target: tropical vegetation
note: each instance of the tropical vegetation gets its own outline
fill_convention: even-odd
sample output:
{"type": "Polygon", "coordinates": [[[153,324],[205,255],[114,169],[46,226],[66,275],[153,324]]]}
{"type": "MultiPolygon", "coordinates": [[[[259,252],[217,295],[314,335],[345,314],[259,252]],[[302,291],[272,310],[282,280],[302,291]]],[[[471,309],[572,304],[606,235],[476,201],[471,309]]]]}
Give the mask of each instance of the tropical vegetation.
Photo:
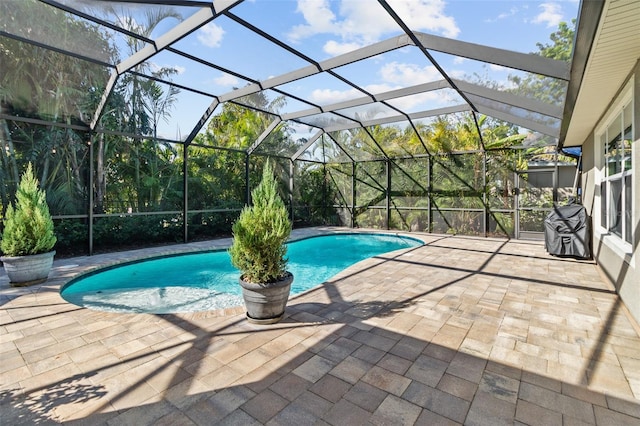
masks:
{"type": "MultiPolygon", "coordinates": [[[[329,224],[506,236],[513,233],[514,170],[524,170],[532,159],[553,157],[553,147],[526,143],[520,128],[482,115],[459,114],[437,117],[408,126],[383,125],[326,134],[309,148],[308,153],[293,162],[289,159],[307,141],[282,123],[254,150],[252,146],[274,119],[263,111],[279,112],[286,106],[284,97],[267,98],[262,92],[222,104],[200,133],[187,144],[181,135],[170,141],[158,134],[159,125],[175,114],[175,99],[183,89],[170,82],[179,70],[143,62],[117,78],[108,100],[101,99],[113,70],[99,63],[117,63],[118,50],[113,39],[90,22],[62,14],[41,14],[35,1],[0,3],[0,14],[12,7],[11,14],[25,15],[34,29],[47,28],[61,46],[79,42],[90,47],[95,63],[85,61],[12,38],[0,37],[0,100],[4,117],[25,117],[23,121],[0,118],[0,208],[5,228],[8,206],[18,188],[21,170],[30,162],[45,194],[56,228],[58,253],[83,254],[93,242],[93,250],[111,250],[135,245],[158,244],[230,235],[233,222],[250,199],[249,189],[259,181],[268,157],[281,195],[294,226],[329,224]],[[106,102],[102,115],[92,116],[99,102],[106,102]],[[87,122],[96,121],[95,131],[88,131],[87,122]],[[150,73],[154,78],[142,77],[140,71],[150,73]]],[[[558,87],[540,76],[513,75],[509,87],[500,87],[485,76],[468,76],[470,81],[552,102],[557,99],[558,87]]],[[[181,19],[171,8],[156,8],[140,23],[123,14],[121,25],[133,33],[148,35],[165,19],[181,19]]],[[[551,45],[539,44],[539,54],[558,59],[570,58],[573,27],[563,23],[551,37],[551,45]]],[[[126,40],[129,52],[139,51],[139,38],[126,40]]]]}

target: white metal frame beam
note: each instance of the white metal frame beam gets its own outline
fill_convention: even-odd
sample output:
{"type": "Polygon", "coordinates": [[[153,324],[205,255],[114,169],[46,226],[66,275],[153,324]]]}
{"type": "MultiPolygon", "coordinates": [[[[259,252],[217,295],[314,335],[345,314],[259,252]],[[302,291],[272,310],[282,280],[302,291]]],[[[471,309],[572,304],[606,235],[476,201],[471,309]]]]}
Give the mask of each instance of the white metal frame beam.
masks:
{"type": "Polygon", "coordinates": [[[527,119],[486,107],[480,105],[479,112],[488,116],[494,117],[527,129],[531,130],[556,138],[559,136],[559,129],[555,129],[527,119]]]}
{"type": "MultiPolygon", "coordinates": [[[[154,4],[189,6],[198,11],[155,40],[151,40],[69,6],[57,0],[40,0],[49,5],[105,26],[126,35],[138,38],[146,43],[145,47],[117,64],[110,64],[114,68],[89,125],[90,130],[96,130],[110,95],[116,86],[120,75],[133,71],[137,66],[165,49],[199,62],[214,69],[221,69],[216,65],[177,50],[172,45],[220,16],[225,16],[308,62],[306,66],[259,82],[228,69],[234,75],[249,81],[248,85],[217,96],[212,96],[213,100],[184,142],[190,144],[219,105],[226,102],[242,103],[240,98],[269,89],[302,102],[311,108],[278,115],[264,110],[276,118],[252,145],[245,151],[250,154],[284,121],[290,120],[321,129],[312,139],[317,140],[323,132],[333,132],[386,124],[407,121],[416,129],[412,120],[467,111],[476,111],[552,137],[559,137],[562,145],[578,88],[573,81],[580,81],[590,46],[577,46],[579,59],[573,58],[573,65],[533,54],[528,54],[412,31],[385,0],[377,0],[403,30],[402,34],[317,63],[287,44],[233,14],[231,10],[244,0],[206,0],[198,1],[176,0],[156,0],[154,4]],[[570,82],[564,109],[555,105],[456,79],[449,76],[433,56],[434,51],[570,82]],[[441,73],[444,79],[419,85],[373,94],[349,79],[335,73],[336,68],[399,49],[414,45],[441,73]],[[363,96],[347,101],[321,106],[307,99],[300,98],[281,90],[280,86],[321,73],[326,73],[360,91],[363,96]],[[468,104],[412,113],[407,113],[385,101],[446,88],[455,90],[468,104]],[[377,102],[396,111],[398,115],[363,121],[359,121],[341,114],[340,110],[373,104],[377,102]],[[499,107],[492,107],[491,102],[528,111],[560,121],[564,117],[560,130],[538,121],[504,111],[499,107]],[[339,125],[329,119],[324,126],[304,123],[305,118],[311,119],[320,114],[325,114],[350,121],[339,125]]],[[[592,12],[599,17],[604,0],[593,0],[582,6],[578,29],[594,31],[599,19],[581,15],[592,12]]],[[[307,141],[291,158],[295,160],[314,143],[307,141]]],[[[25,41],[55,51],[62,51],[58,47],[27,40],[25,41]]],[[[89,61],[97,61],[75,52],[61,52],[89,61]]],[[[152,2],[145,0],[113,0],[121,3],[152,2]]],[[[18,38],[8,33],[8,37],[18,38]]]]}
{"type": "Polygon", "coordinates": [[[407,116],[401,115],[359,122],[355,126],[351,124],[337,125],[324,128],[325,132],[331,132],[347,130],[363,127],[406,121],[407,117],[412,120],[432,117],[440,115],[471,111],[472,110],[469,105],[465,104],[453,106],[415,113],[409,114],[407,116]]]}
{"type": "Polygon", "coordinates": [[[570,66],[567,62],[546,58],[538,55],[521,53],[447,38],[419,32],[414,32],[415,36],[419,39],[423,47],[428,50],[432,50],[465,58],[502,66],[527,72],[555,78],[567,81],[570,77],[570,66]]]}
{"type": "Polygon", "coordinates": [[[242,2],[244,0],[221,0],[211,4],[211,7],[207,7],[203,8],[185,20],[178,24],[166,33],[156,39],[151,43],[118,64],[116,68],[119,74],[121,74],[132,69],[164,49],[205,25],[228,9],[242,2]]]}
{"type": "Polygon", "coordinates": [[[320,130],[314,134],[306,143],[299,148],[299,149],[291,158],[292,161],[296,161],[307,149],[313,145],[316,141],[324,132],[320,130]]]}
{"type": "Polygon", "coordinates": [[[282,121],[277,115],[276,119],[272,121],[268,127],[263,132],[258,138],[246,151],[247,155],[251,155],[259,146],[269,135],[282,121]]]}
{"type": "Polygon", "coordinates": [[[334,57],[318,63],[317,65],[311,65],[256,83],[240,88],[224,94],[218,97],[221,102],[226,102],[268,89],[273,88],[288,83],[345,65],[394,50],[412,44],[408,38],[404,36],[399,36],[361,48],[345,54],[334,57]]]}
{"type": "Polygon", "coordinates": [[[537,100],[516,95],[511,93],[497,90],[459,80],[454,80],[459,89],[464,92],[503,104],[527,110],[556,118],[562,118],[562,108],[560,107],[537,100]]]}

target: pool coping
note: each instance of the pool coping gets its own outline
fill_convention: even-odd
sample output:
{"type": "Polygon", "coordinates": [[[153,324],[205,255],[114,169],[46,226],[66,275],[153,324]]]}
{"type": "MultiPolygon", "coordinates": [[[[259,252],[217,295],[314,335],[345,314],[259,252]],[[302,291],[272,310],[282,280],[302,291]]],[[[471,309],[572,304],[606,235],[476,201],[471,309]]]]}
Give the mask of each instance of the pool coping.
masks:
{"type": "MultiPolygon", "coordinates": [[[[46,282],[28,286],[12,286],[9,282],[4,269],[0,269],[0,303],[5,299],[12,299],[26,293],[36,293],[45,289],[49,291],[56,291],[61,300],[68,305],[84,309],[88,309],[98,312],[107,312],[124,315],[173,315],[186,319],[197,319],[232,316],[245,313],[244,305],[204,311],[172,313],[133,313],[102,311],[73,304],[62,297],[61,292],[67,284],[86,275],[94,274],[101,270],[116,267],[123,264],[138,262],[163,257],[212,251],[220,251],[228,249],[232,243],[232,237],[227,237],[203,241],[146,248],[132,250],[58,259],[54,259],[54,264],[46,282]]],[[[322,227],[297,228],[293,230],[288,242],[293,242],[324,235],[339,234],[379,234],[396,235],[422,241],[423,245],[426,241],[416,233],[368,228],[322,227]]],[[[355,266],[361,262],[357,262],[324,282],[302,292],[289,296],[289,302],[316,290],[324,284],[338,276],[343,272],[355,266]]]]}

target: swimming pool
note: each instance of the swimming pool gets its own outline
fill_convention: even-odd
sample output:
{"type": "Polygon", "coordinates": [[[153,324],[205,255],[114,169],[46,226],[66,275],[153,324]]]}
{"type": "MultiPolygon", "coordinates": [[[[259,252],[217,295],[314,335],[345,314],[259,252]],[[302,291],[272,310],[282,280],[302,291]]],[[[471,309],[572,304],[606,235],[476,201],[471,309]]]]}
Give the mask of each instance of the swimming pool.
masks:
{"type": "MultiPolygon", "coordinates": [[[[114,312],[159,313],[198,312],[242,305],[241,289],[238,283],[239,271],[232,266],[226,250],[173,255],[133,262],[99,270],[72,280],[62,288],[61,295],[67,302],[97,310],[114,312]]],[[[360,261],[383,253],[423,245],[422,241],[413,238],[388,234],[345,233],[311,237],[289,243],[287,255],[289,259],[288,270],[295,275],[290,294],[295,295],[321,284],[339,272],[360,261]]]]}

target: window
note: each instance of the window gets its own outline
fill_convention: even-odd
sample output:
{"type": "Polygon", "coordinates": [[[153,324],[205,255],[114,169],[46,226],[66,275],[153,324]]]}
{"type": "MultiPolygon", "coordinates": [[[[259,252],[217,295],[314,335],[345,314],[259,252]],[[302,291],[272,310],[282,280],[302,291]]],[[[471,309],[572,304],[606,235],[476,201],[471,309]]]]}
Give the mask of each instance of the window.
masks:
{"type": "Polygon", "coordinates": [[[600,145],[603,149],[604,163],[600,197],[601,209],[600,226],[610,233],[631,244],[632,240],[632,170],[633,166],[632,157],[633,125],[632,103],[630,98],[618,111],[599,136],[600,145]]]}

